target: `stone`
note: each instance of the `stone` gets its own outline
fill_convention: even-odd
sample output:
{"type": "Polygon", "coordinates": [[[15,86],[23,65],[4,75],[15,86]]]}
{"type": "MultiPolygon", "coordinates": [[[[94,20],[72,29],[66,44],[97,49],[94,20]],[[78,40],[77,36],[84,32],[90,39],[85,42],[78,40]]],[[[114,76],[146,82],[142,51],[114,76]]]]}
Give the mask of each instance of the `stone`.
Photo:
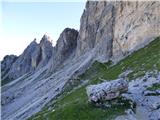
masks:
{"type": "Polygon", "coordinates": [[[146,96],[156,96],[160,95],[160,90],[150,91],[151,90],[146,90],[146,92],[145,90],[143,94],[146,96]]]}
{"type": "MultiPolygon", "coordinates": [[[[136,119],[137,120],[144,119],[149,120],[154,119],[152,120],[156,120],[160,119],[160,97],[159,90],[151,91],[146,89],[149,87],[153,86],[155,84],[159,84],[160,82],[157,78],[158,78],[159,74],[158,72],[156,75],[151,71],[152,72],[147,72],[144,76],[131,81],[132,82],[129,82],[128,92],[127,93],[123,93],[122,96],[129,100],[130,100],[136,104],[136,109],[134,115],[136,119]],[[145,81],[143,80],[146,79],[145,81]]],[[[126,117],[131,115],[129,114],[126,115],[126,117]]]]}
{"type": "Polygon", "coordinates": [[[119,95],[120,97],[120,94],[127,91],[128,89],[128,82],[126,80],[120,79],[116,79],[118,80],[114,80],[109,82],[107,81],[108,82],[103,82],[103,83],[95,85],[91,85],[87,86],[86,91],[87,89],[87,93],[89,100],[90,101],[94,103],[102,102],[106,100],[111,100],[118,97],[119,95]]]}

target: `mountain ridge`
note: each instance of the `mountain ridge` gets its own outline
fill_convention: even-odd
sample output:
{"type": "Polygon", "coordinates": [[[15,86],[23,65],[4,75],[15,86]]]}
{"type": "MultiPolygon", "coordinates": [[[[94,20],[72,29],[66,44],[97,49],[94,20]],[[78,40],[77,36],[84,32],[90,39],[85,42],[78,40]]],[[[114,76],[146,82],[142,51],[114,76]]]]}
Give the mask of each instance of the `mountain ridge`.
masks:
{"type": "Polygon", "coordinates": [[[26,56],[22,54],[10,72],[12,77],[17,78],[2,87],[2,119],[15,119],[17,120],[26,119],[35,113],[39,111],[51,100],[55,98],[64,90],[69,81],[73,81],[80,75],[85,72],[86,69],[90,67],[95,60],[102,62],[112,61],[115,62],[127,56],[140,48],[144,47],[156,38],[159,34],[160,28],[158,23],[159,23],[160,14],[157,12],[160,6],[160,2],[119,2],[93,1],[87,1],[86,6],[81,18],[81,23],[79,32],[76,30],[68,28],[64,29],[59,38],[55,47],[52,47],[50,43],[45,41],[48,37],[44,35],[41,43],[40,41],[41,46],[37,45],[33,40],[32,46],[33,50],[27,50],[26,56]],[[16,69],[20,67],[21,62],[28,67],[23,67],[16,73],[16,69]],[[11,110],[11,106],[14,106],[11,110]],[[144,30],[144,32],[140,31],[144,30]],[[46,44],[42,44],[43,42],[46,44]]]}
{"type": "MultiPolygon", "coordinates": [[[[14,61],[10,67],[10,68],[7,73],[4,73],[7,75],[3,75],[6,77],[4,79],[2,75],[2,81],[4,81],[8,79],[10,81],[15,79],[25,74],[26,73],[35,71],[35,70],[38,66],[39,68],[45,66],[51,57],[52,55],[52,48],[53,50],[52,44],[45,35],[44,35],[41,40],[39,44],[35,41],[37,40],[35,38],[27,47],[23,52],[22,54],[18,56],[18,58],[14,61]]],[[[3,65],[3,60],[2,62],[2,67],[3,65]]],[[[2,70],[3,72],[3,67],[2,70]]]]}

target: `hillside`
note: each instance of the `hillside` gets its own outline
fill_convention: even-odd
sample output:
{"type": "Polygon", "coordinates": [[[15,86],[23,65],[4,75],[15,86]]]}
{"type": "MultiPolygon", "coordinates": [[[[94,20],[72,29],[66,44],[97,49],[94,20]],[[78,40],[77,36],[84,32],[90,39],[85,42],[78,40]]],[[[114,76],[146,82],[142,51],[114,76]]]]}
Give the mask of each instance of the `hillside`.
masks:
{"type": "MultiPolygon", "coordinates": [[[[65,28],[60,35],[55,46],[53,47],[49,36],[44,35],[38,44],[35,39],[30,43],[20,56],[10,56],[5,58],[2,63],[4,67],[1,70],[3,73],[2,79],[3,83],[1,96],[2,114],[2,119],[7,120],[23,120],[27,119],[33,115],[39,113],[33,118],[44,119],[48,118],[53,119],[96,119],[108,117],[108,119],[114,118],[119,115],[126,114],[126,109],[132,108],[133,112],[140,108],[141,112],[146,115],[139,115],[140,117],[145,116],[143,119],[159,119],[159,103],[160,105],[159,91],[153,89],[159,88],[158,79],[159,81],[160,61],[160,55],[159,51],[160,43],[160,29],[159,25],[160,17],[160,2],[156,1],[133,2],[127,1],[87,1],[81,17],[79,31],[72,28],[65,28]],[[88,102],[88,100],[85,88],[90,84],[96,84],[105,81],[109,81],[117,79],[118,77],[128,81],[127,92],[122,94],[119,98],[109,102],[110,108],[104,106],[103,108],[98,108],[88,102]],[[154,102],[153,106],[147,106],[154,102]],[[142,101],[144,97],[146,101],[142,101]],[[134,102],[137,106],[135,107],[134,102]]],[[[124,118],[129,116],[120,116],[124,118]]]]}
{"type": "MultiPolygon", "coordinates": [[[[125,114],[125,110],[132,107],[131,106],[130,101],[119,98],[116,101],[115,99],[116,103],[112,103],[113,105],[109,108],[98,108],[88,102],[85,87],[90,84],[94,84],[98,83],[103,82],[102,78],[103,79],[109,80],[116,79],[119,75],[127,70],[131,70],[133,71],[126,76],[129,80],[132,80],[141,77],[145,75],[145,73],[150,72],[156,70],[160,71],[160,37],[158,37],[152,42],[147,46],[135,52],[126,58],[122,60],[115,65],[111,63],[101,63],[97,62],[93,63],[91,67],[83,74],[79,76],[78,82],[83,81],[81,85],[79,85],[72,90],[68,92],[66,92],[66,91],[55,100],[48,104],[42,111],[38,113],[34,116],[29,119],[32,120],[38,120],[43,119],[54,120],[52,119],[61,120],[87,120],[100,120],[98,119],[104,120],[102,119],[108,120],[112,119],[119,115],[125,114]],[[119,103],[124,103],[122,104],[119,103]]],[[[160,84],[158,84],[148,88],[153,90],[160,89],[160,84]]],[[[77,86],[75,85],[77,84],[72,84],[73,85],[77,86]]]]}

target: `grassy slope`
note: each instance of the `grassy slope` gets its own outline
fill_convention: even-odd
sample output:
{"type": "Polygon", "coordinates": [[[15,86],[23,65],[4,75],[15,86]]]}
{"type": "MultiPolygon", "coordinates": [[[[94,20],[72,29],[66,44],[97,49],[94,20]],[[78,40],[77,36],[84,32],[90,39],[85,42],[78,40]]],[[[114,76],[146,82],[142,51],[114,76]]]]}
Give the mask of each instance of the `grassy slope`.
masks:
{"type": "Polygon", "coordinates": [[[160,88],[160,84],[154,84],[154,85],[148,88],[148,90],[154,91],[155,90],[159,90],[160,88]]]}
{"type": "MultiPolygon", "coordinates": [[[[42,120],[46,119],[53,120],[109,120],[120,114],[124,114],[125,109],[129,108],[130,107],[129,102],[121,99],[118,99],[119,102],[123,103],[123,105],[114,105],[110,108],[104,109],[95,107],[89,103],[87,102],[87,98],[85,89],[86,85],[84,85],[79,88],[75,90],[74,90],[68,94],[64,93],[58,98],[55,104],[51,103],[50,108],[52,109],[48,109],[48,107],[46,107],[40,112],[30,118],[31,119],[42,120]]],[[[110,80],[115,79],[119,76],[118,75],[125,71],[130,69],[134,71],[128,75],[128,78],[131,79],[144,75],[145,71],[150,71],[154,69],[156,69],[160,70],[160,38],[158,38],[152,42],[147,46],[146,47],[139,50],[118,63],[119,64],[113,65],[109,65],[112,63],[101,64],[103,63],[96,62],[83,74],[80,77],[81,80],[87,79],[91,79],[90,80],[87,84],[93,84],[101,82],[101,78],[110,80]]]]}

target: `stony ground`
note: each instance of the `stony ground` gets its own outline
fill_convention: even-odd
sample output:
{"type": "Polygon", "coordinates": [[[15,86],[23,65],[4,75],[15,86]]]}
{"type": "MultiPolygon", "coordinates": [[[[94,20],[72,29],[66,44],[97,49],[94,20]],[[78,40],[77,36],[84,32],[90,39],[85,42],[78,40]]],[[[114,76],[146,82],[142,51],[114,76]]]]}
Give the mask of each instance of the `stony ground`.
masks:
{"type": "Polygon", "coordinates": [[[123,115],[116,118],[116,120],[120,120],[124,119],[129,120],[159,120],[160,118],[160,72],[159,74],[158,71],[155,71],[155,73],[148,73],[144,76],[136,79],[130,82],[129,85],[129,89],[127,93],[123,94],[124,97],[131,100],[136,104],[136,108],[135,111],[133,111],[130,109],[126,110],[127,115],[123,115]],[[155,86],[159,86],[159,87],[155,88],[155,86]],[[153,89],[154,87],[154,91],[153,89]]]}

